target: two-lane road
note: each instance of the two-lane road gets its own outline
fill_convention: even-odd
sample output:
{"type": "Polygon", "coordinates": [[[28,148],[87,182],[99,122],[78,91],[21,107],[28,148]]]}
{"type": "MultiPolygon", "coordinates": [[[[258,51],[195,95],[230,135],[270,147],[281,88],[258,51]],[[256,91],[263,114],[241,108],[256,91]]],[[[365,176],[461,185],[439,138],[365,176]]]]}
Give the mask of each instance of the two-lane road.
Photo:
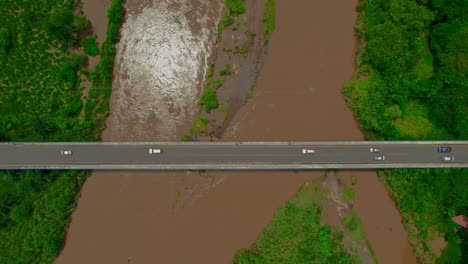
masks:
{"type": "Polygon", "coordinates": [[[0,168],[5,169],[133,169],[190,170],[229,169],[311,169],[340,168],[345,169],[386,168],[459,167],[468,167],[468,141],[448,141],[432,142],[428,141],[402,142],[379,141],[375,142],[364,141],[346,142],[232,142],[215,143],[203,142],[177,143],[148,143],[144,142],[132,143],[0,143],[0,168]],[[448,153],[439,153],[436,148],[440,146],[446,146],[451,147],[452,151],[448,153]],[[150,154],[148,150],[153,148],[162,149],[162,154],[150,154]],[[312,154],[303,154],[302,149],[310,149],[316,152],[312,154]],[[443,156],[455,157],[453,161],[442,161],[443,156]],[[380,148],[380,153],[371,153],[369,148],[380,148]],[[62,155],[61,150],[71,150],[72,155],[62,155]],[[385,161],[374,160],[378,156],[385,156],[385,161]]]}

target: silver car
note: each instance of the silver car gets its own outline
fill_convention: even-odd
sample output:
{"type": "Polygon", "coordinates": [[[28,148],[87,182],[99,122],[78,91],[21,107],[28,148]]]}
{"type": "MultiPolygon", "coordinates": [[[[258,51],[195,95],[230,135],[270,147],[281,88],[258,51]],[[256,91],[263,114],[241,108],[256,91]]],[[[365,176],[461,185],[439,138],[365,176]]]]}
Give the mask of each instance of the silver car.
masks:
{"type": "Polygon", "coordinates": [[[150,149],[148,150],[149,154],[161,154],[162,152],[162,150],[160,149],[150,149]]]}
{"type": "Polygon", "coordinates": [[[443,158],[442,156],[442,161],[454,161],[454,156],[444,156],[443,158]]]}
{"type": "Polygon", "coordinates": [[[72,151],[70,150],[62,150],[61,153],[61,155],[72,155],[72,151]]]}
{"type": "Polygon", "coordinates": [[[376,156],[374,159],[374,160],[379,161],[384,161],[385,160],[385,156],[376,156]]]}
{"type": "Polygon", "coordinates": [[[380,149],[378,148],[371,148],[368,150],[372,153],[376,153],[380,152],[380,149]]]}
{"type": "Polygon", "coordinates": [[[315,150],[309,149],[302,149],[302,153],[305,154],[314,154],[315,152],[315,150]]]}

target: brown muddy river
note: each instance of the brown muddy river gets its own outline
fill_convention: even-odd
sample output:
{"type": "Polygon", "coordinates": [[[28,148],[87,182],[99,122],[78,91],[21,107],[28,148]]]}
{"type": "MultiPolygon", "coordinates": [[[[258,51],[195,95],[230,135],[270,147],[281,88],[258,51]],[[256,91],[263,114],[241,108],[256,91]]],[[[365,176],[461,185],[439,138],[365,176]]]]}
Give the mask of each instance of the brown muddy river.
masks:
{"type": "MultiPolygon", "coordinates": [[[[73,214],[65,248],[56,263],[196,263],[211,264],[230,263],[236,250],[250,245],[269,221],[276,209],[294,196],[298,187],[304,180],[320,176],[322,172],[211,172],[206,174],[142,172],[95,172],[83,187],[77,210],[73,214]]],[[[254,95],[234,119],[223,140],[363,140],[362,135],[340,92],[343,83],[351,78],[354,68],[354,31],[356,1],[284,1],[277,1],[277,29],[273,36],[265,65],[259,77],[254,95]]],[[[115,82],[111,102],[111,113],[104,139],[108,141],[137,140],[177,140],[182,133],[179,128],[192,116],[189,108],[197,99],[205,59],[209,55],[215,30],[218,1],[133,1],[127,0],[129,17],[121,29],[124,33],[118,51],[115,82]],[[177,45],[177,40],[187,43],[201,43],[202,49],[184,49],[177,45]],[[163,85],[167,75],[181,81],[169,87],[163,85]],[[162,10],[167,10],[177,27],[164,21],[162,10]],[[179,12],[194,2],[198,13],[179,12]],[[184,64],[177,58],[180,54],[192,59],[184,64]],[[171,34],[161,41],[165,29],[171,34]]],[[[355,208],[362,219],[366,234],[380,263],[415,263],[398,212],[374,172],[342,172],[357,176],[357,202],[355,208]]]]}

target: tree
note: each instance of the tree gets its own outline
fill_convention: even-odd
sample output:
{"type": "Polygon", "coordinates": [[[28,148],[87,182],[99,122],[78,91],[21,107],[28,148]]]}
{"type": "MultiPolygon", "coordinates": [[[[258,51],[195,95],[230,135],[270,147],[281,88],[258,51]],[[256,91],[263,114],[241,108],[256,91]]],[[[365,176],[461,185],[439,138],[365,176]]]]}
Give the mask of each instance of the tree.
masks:
{"type": "Polygon", "coordinates": [[[90,23],[88,19],[86,17],[82,16],[74,16],[73,19],[72,26],[74,31],[79,33],[84,32],[90,28],[90,23]]]}
{"type": "Polygon", "coordinates": [[[98,46],[98,44],[96,40],[96,36],[92,36],[92,37],[87,38],[82,41],[82,45],[84,49],[84,52],[89,55],[95,57],[93,56],[97,56],[100,52],[98,46]]]}
{"type": "Polygon", "coordinates": [[[109,20],[110,23],[113,23],[119,25],[121,21],[122,16],[123,8],[122,0],[113,0],[111,3],[111,5],[107,12],[107,16],[109,20]]]}
{"type": "Polygon", "coordinates": [[[72,27],[73,17],[72,10],[64,8],[59,8],[61,9],[56,9],[52,11],[46,24],[46,30],[50,36],[60,41],[67,46],[73,44],[77,40],[77,36],[72,27]]]}
{"type": "Polygon", "coordinates": [[[391,22],[386,22],[376,26],[369,30],[368,38],[367,55],[366,60],[380,71],[385,72],[402,72],[407,70],[407,63],[410,58],[408,51],[408,41],[405,37],[401,28],[400,28],[391,22]]]}
{"type": "Polygon", "coordinates": [[[8,50],[11,46],[11,36],[10,31],[6,28],[1,28],[0,31],[0,50],[4,51],[8,51],[8,50]]]}

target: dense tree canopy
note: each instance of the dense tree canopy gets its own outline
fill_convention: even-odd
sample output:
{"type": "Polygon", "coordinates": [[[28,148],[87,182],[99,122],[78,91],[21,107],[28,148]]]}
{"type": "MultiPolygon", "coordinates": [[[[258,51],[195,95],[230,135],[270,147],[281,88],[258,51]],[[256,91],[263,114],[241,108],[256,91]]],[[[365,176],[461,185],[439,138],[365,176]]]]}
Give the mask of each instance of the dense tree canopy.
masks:
{"type": "MultiPolygon", "coordinates": [[[[357,28],[359,36],[363,37],[361,52],[358,61],[360,68],[353,81],[347,83],[344,91],[368,138],[395,140],[468,139],[468,86],[467,82],[468,64],[468,1],[458,0],[363,0],[357,8],[360,12],[357,28]]],[[[418,229],[410,229],[415,240],[415,249],[422,262],[433,263],[436,259],[430,252],[429,241],[432,234],[443,233],[449,244],[439,259],[440,263],[461,263],[464,256],[462,234],[455,232],[450,218],[458,214],[468,214],[468,176],[464,170],[389,170],[381,175],[388,187],[406,222],[418,229]]]]}

